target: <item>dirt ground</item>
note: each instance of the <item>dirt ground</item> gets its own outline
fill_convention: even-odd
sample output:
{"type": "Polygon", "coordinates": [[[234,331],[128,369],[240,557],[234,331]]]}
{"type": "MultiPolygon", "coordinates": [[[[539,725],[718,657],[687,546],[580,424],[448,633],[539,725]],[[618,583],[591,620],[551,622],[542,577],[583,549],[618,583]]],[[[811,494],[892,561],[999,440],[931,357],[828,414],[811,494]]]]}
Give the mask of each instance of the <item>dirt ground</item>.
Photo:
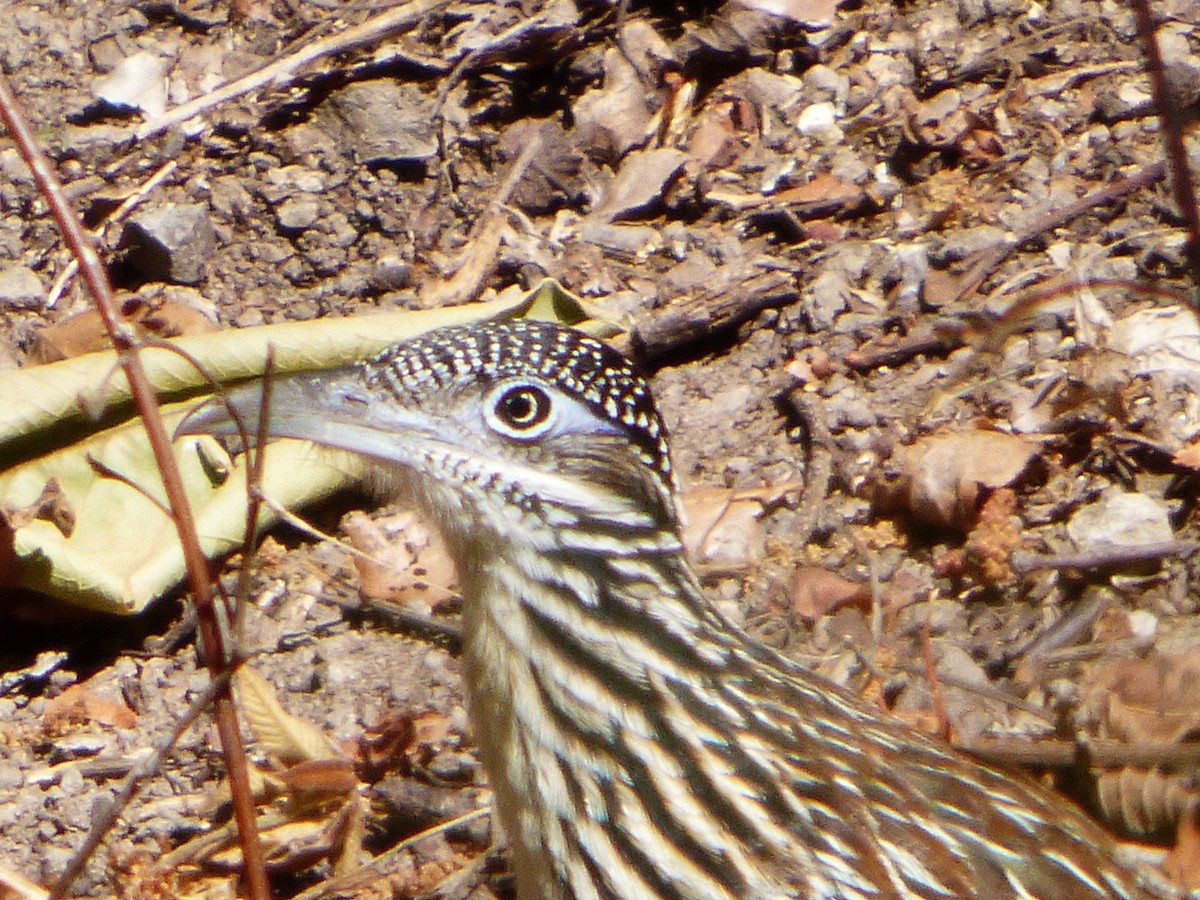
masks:
{"type": "MultiPolygon", "coordinates": [[[[1200,693],[1196,490],[1200,332],[1188,301],[1195,291],[1132,10],[1120,2],[969,0],[613,5],[553,0],[500,4],[418,0],[397,13],[380,3],[20,1],[0,5],[0,63],[102,249],[123,303],[162,334],[458,304],[528,289],[550,276],[616,323],[654,381],[694,526],[690,541],[716,603],[764,640],[927,729],[940,729],[940,703],[953,741],[1043,770],[1082,740],[1140,752],[1140,764],[1055,767],[1066,787],[1123,835],[1173,844],[1179,815],[1196,806],[1200,693]],[[218,101],[218,87],[289,59],[252,89],[218,101]],[[196,117],[167,122],[163,110],[198,102],[196,117]]],[[[284,527],[269,537],[251,592],[245,646],[270,698],[251,703],[251,756],[261,771],[275,891],[281,896],[422,896],[458,872],[440,896],[505,896],[503,859],[489,852],[486,781],[476,761],[457,674],[454,590],[419,572],[400,588],[360,590],[363,569],[344,548],[284,527]],[[293,724],[333,744],[354,770],[297,777],[263,733],[293,724]],[[459,816],[466,819],[398,850],[402,838],[459,816]],[[381,592],[406,610],[399,624],[376,607],[381,592]]],[[[47,886],[57,878],[130,770],[160,745],[206,683],[178,596],[134,619],[8,618],[0,649],[0,866],[47,886]]],[[[215,731],[201,715],[112,828],[70,891],[78,896],[230,896],[237,890],[215,731]]],[[[10,369],[86,351],[97,337],[78,278],[57,285],[71,258],[7,135],[0,134],[0,365],[10,369]]],[[[1151,5],[1177,109],[1195,115],[1200,71],[1200,4],[1162,0],[1151,5]]],[[[318,527],[367,546],[389,532],[423,542],[395,509],[350,495],[308,513],[318,527]]]]}

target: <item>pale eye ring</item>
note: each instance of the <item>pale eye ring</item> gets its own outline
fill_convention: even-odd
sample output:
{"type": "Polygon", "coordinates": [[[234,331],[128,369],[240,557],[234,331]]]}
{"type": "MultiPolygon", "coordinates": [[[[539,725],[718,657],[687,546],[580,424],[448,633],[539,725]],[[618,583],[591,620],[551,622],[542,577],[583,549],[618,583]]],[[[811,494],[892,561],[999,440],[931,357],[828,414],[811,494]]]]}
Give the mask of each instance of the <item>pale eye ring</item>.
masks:
{"type": "Polygon", "coordinates": [[[528,440],[541,436],[554,424],[553,405],[550,395],[543,387],[526,382],[504,385],[494,392],[488,400],[485,416],[492,428],[513,438],[528,440]]]}

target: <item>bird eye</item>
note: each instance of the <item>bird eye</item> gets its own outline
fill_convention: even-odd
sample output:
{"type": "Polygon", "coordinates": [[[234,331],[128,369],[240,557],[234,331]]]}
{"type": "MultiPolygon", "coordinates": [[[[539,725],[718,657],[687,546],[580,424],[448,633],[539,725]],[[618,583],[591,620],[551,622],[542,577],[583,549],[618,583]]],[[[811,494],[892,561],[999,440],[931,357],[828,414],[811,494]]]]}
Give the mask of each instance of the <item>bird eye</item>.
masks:
{"type": "Polygon", "coordinates": [[[551,397],[540,387],[528,384],[510,385],[497,394],[491,406],[489,418],[497,429],[512,436],[526,439],[540,435],[549,427],[552,407],[551,397]]]}

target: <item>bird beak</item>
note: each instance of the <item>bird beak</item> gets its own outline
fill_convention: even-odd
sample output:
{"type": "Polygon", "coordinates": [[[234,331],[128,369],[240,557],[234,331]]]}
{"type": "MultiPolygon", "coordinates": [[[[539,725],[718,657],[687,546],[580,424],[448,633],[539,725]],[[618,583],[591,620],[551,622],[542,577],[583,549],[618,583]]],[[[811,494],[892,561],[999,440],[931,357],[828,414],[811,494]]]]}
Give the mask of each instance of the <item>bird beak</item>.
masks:
{"type": "Polygon", "coordinates": [[[303,374],[276,378],[271,381],[268,399],[264,402],[264,383],[255,382],[235,388],[222,397],[215,397],[200,405],[183,419],[176,432],[176,436],[204,434],[230,436],[244,435],[253,444],[261,432],[271,438],[295,438],[384,460],[397,460],[399,451],[407,439],[433,437],[434,431],[427,415],[405,408],[380,392],[369,390],[362,382],[359,369],[303,374]],[[262,417],[266,408],[268,425],[262,430],[262,417]]]}

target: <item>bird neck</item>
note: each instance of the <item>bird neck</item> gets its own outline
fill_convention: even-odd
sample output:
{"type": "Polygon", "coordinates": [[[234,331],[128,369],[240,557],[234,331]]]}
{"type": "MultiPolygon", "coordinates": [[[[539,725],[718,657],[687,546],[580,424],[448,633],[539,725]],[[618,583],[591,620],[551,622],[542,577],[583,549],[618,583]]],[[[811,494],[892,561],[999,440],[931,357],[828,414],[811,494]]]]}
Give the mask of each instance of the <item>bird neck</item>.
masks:
{"type": "Polygon", "coordinates": [[[577,817],[580,783],[610,783],[621,766],[612,749],[631,734],[650,735],[654,727],[644,716],[663,684],[697,681],[723,666],[729,650],[685,557],[674,516],[595,520],[562,510],[542,509],[530,514],[535,521],[490,528],[460,555],[464,596],[464,661],[476,740],[495,789],[496,806],[513,851],[520,897],[522,884],[547,886],[565,881],[555,862],[571,855],[562,849],[573,839],[566,832],[577,817]]]}

